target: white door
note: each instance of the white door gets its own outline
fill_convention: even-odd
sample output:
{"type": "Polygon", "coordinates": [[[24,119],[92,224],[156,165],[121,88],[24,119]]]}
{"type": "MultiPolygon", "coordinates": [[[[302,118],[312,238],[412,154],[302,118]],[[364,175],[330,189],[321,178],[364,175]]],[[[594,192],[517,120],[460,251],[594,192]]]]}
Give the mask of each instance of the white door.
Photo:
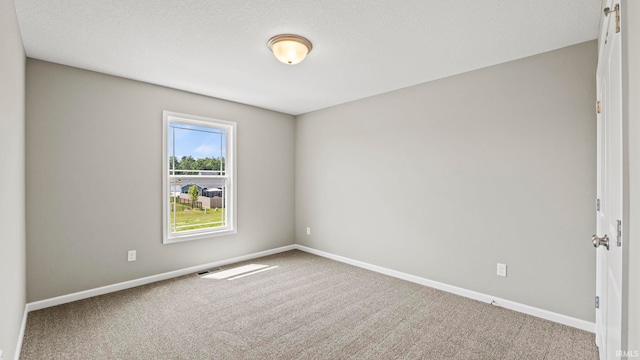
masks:
{"type": "Polygon", "coordinates": [[[612,0],[608,0],[606,5],[609,11],[605,10],[604,21],[599,40],[597,79],[597,95],[599,102],[599,113],[597,117],[597,196],[599,200],[599,208],[597,212],[597,233],[592,240],[597,247],[597,265],[596,294],[599,300],[599,307],[596,311],[596,341],[599,347],[600,359],[619,359],[621,347],[622,295],[622,241],[621,226],[623,199],[622,165],[623,157],[622,96],[621,50],[621,35],[616,18],[619,14],[619,5],[612,0]],[[608,246],[604,245],[608,238],[608,246]]]}

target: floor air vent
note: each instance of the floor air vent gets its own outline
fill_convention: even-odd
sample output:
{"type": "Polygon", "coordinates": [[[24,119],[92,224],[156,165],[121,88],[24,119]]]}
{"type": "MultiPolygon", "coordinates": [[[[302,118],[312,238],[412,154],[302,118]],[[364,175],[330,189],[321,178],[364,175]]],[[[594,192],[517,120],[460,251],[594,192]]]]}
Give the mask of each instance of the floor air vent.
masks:
{"type": "Polygon", "coordinates": [[[213,269],[209,269],[201,271],[196,273],[196,275],[200,277],[203,276],[217,272],[222,270],[222,268],[211,268],[213,269]]]}

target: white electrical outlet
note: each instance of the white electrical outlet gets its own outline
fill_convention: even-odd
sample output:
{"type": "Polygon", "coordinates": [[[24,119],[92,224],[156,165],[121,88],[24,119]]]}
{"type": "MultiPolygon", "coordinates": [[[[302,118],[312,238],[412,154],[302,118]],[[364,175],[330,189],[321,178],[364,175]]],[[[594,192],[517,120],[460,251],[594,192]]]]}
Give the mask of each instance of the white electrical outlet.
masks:
{"type": "Polygon", "coordinates": [[[505,264],[498,263],[497,266],[497,275],[499,276],[506,277],[507,275],[507,265],[505,264]]]}
{"type": "Polygon", "coordinates": [[[306,228],[306,233],[307,235],[311,235],[311,228],[309,227],[306,228]]]}
{"type": "Polygon", "coordinates": [[[129,262],[136,261],[136,250],[129,250],[128,253],[128,260],[129,262]]]}
{"type": "Polygon", "coordinates": [[[0,350],[0,360],[3,360],[3,352],[4,351],[0,350]]]}

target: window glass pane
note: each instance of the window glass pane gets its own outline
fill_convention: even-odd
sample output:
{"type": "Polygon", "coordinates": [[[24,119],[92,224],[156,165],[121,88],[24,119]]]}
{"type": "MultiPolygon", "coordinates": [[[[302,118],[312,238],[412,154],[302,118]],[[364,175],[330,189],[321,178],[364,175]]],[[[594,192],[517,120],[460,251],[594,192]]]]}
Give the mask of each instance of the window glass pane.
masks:
{"type": "Polygon", "coordinates": [[[175,233],[192,230],[196,230],[219,227],[227,225],[226,203],[227,195],[226,179],[222,178],[211,178],[203,177],[201,178],[173,176],[170,179],[170,199],[169,204],[170,232],[175,233]]]}
{"type": "Polygon", "coordinates": [[[227,133],[225,129],[209,126],[202,126],[177,122],[168,122],[168,150],[169,204],[168,208],[169,232],[175,234],[187,231],[212,229],[227,226],[227,183],[225,163],[227,148],[227,133]]]}
{"type": "Polygon", "coordinates": [[[225,175],[226,143],[226,132],[224,129],[186,124],[174,122],[169,122],[169,137],[168,141],[169,151],[169,164],[170,174],[175,175],[225,175]]]}

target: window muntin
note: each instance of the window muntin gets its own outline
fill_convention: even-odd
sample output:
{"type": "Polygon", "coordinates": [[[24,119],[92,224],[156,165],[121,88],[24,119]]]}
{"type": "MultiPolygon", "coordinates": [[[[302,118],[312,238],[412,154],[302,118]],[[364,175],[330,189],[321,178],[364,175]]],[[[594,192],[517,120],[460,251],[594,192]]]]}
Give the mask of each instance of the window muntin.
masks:
{"type": "Polygon", "coordinates": [[[235,232],[235,189],[234,185],[235,123],[189,115],[163,112],[163,242],[168,243],[212,237],[235,232]]]}

